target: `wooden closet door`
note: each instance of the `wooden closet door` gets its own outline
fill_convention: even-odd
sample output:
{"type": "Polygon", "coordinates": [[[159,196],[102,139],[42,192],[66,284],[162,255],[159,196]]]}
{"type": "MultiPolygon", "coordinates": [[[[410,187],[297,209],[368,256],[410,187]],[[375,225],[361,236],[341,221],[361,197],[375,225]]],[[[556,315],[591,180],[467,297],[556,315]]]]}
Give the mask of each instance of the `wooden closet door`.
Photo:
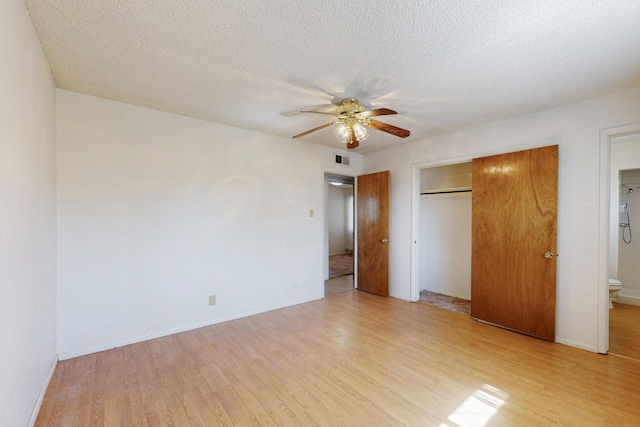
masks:
{"type": "Polygon", "coordinates": [[[357,212],[357,234],[358,238],[357,249],[357,289],[387,297],[389,293],[389,247],[390,175],[389,170],[357,177],[357,194],[356,198],[357,212]]]}
{"type": "Polygon", "coordinates": [[[479,320],[551,341],[555,338],[557,207],[558,146],[551,146],[542,148],[481,158],[473,160],[472,225],[472,271],[471,316],[479,320]]]}

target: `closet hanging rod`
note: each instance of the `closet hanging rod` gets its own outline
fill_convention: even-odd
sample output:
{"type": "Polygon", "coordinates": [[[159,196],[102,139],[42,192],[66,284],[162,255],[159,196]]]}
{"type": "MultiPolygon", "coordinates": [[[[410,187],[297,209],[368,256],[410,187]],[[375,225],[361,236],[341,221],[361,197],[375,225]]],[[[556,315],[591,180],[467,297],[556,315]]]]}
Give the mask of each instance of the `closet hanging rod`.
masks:
{"type": "Polygon", "coordinates": [[[447,189],[431,190],[425,191],[420,193],[420,195],[429,195],[444,194],[459,193],[472,192],[471,188],[465,187],[467,188],[457,188],[447,189]]]}

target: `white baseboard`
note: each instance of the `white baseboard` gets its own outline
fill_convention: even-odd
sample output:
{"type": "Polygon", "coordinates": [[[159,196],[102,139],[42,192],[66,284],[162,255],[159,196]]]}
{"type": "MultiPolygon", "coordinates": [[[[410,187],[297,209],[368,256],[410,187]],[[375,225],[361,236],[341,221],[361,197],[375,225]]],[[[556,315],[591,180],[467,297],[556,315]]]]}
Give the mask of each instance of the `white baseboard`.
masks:
{"type": "Polygon", "coordinates": [[[636,297],[629,297],[622,295],[618,295],[618,296],[615,302],[622,304],[634,305],[635,306],[640,306],[640,298],[636,297]]]}
{"type": "Polygon", "coordinates": [[[407,298],[407,297],[403,295],[399,295],[392,293],[390,293],[389,297],[398,299],[409,302],[415,302],[419,300],[413,301],[410,299],[412,298],[407,298]]]}
{"type": "Polygon", "coordinates": [[[51,365],[49,373],[43,385],[39,394],[31,415],[27,426],[32,427],[35,425],[39,413],[47,390],[51,380],[53,376],[59,360],[58,356],[56,355],[51,365]]]}
{"type": "Polygon", "coordinates": [[[597,346],[593,346],[587,345],[569,340],[561,338],[556,338],[556,342],[565,345],[592,352],[597,353],[598,353],[598,351],[597,346]]]}

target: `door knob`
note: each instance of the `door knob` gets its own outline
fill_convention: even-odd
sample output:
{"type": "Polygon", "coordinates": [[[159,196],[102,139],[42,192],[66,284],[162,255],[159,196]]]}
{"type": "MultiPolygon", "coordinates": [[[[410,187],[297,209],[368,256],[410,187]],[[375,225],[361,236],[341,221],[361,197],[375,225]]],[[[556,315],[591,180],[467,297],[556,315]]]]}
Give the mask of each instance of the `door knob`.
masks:
{"type": "Polygon", "coordinates": [[[553,256],[554,256],[552,252],[547,252],[544,254],[544,258],[549,259],[553,258],[553,256]]]}
{"type": "Polygon", "coordinates": [[[381,240],[383,244],[384,243],[388,243],[389,240],[385,238],[381,240]]]}

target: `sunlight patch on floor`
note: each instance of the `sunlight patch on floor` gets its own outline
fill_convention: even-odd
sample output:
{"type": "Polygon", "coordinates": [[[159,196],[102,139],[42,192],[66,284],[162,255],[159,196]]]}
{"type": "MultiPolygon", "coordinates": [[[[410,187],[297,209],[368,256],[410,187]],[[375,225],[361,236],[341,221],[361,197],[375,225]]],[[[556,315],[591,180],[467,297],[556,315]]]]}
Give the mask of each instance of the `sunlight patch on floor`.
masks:
{"type": "Polygon", "coordinates": [[[439,427],[484,427],[505,402],[506,394],[494,387],[485,384],[482,389],[478,390],[461,404],[447,419],[453,424],[442,423],[439,427]]]}

